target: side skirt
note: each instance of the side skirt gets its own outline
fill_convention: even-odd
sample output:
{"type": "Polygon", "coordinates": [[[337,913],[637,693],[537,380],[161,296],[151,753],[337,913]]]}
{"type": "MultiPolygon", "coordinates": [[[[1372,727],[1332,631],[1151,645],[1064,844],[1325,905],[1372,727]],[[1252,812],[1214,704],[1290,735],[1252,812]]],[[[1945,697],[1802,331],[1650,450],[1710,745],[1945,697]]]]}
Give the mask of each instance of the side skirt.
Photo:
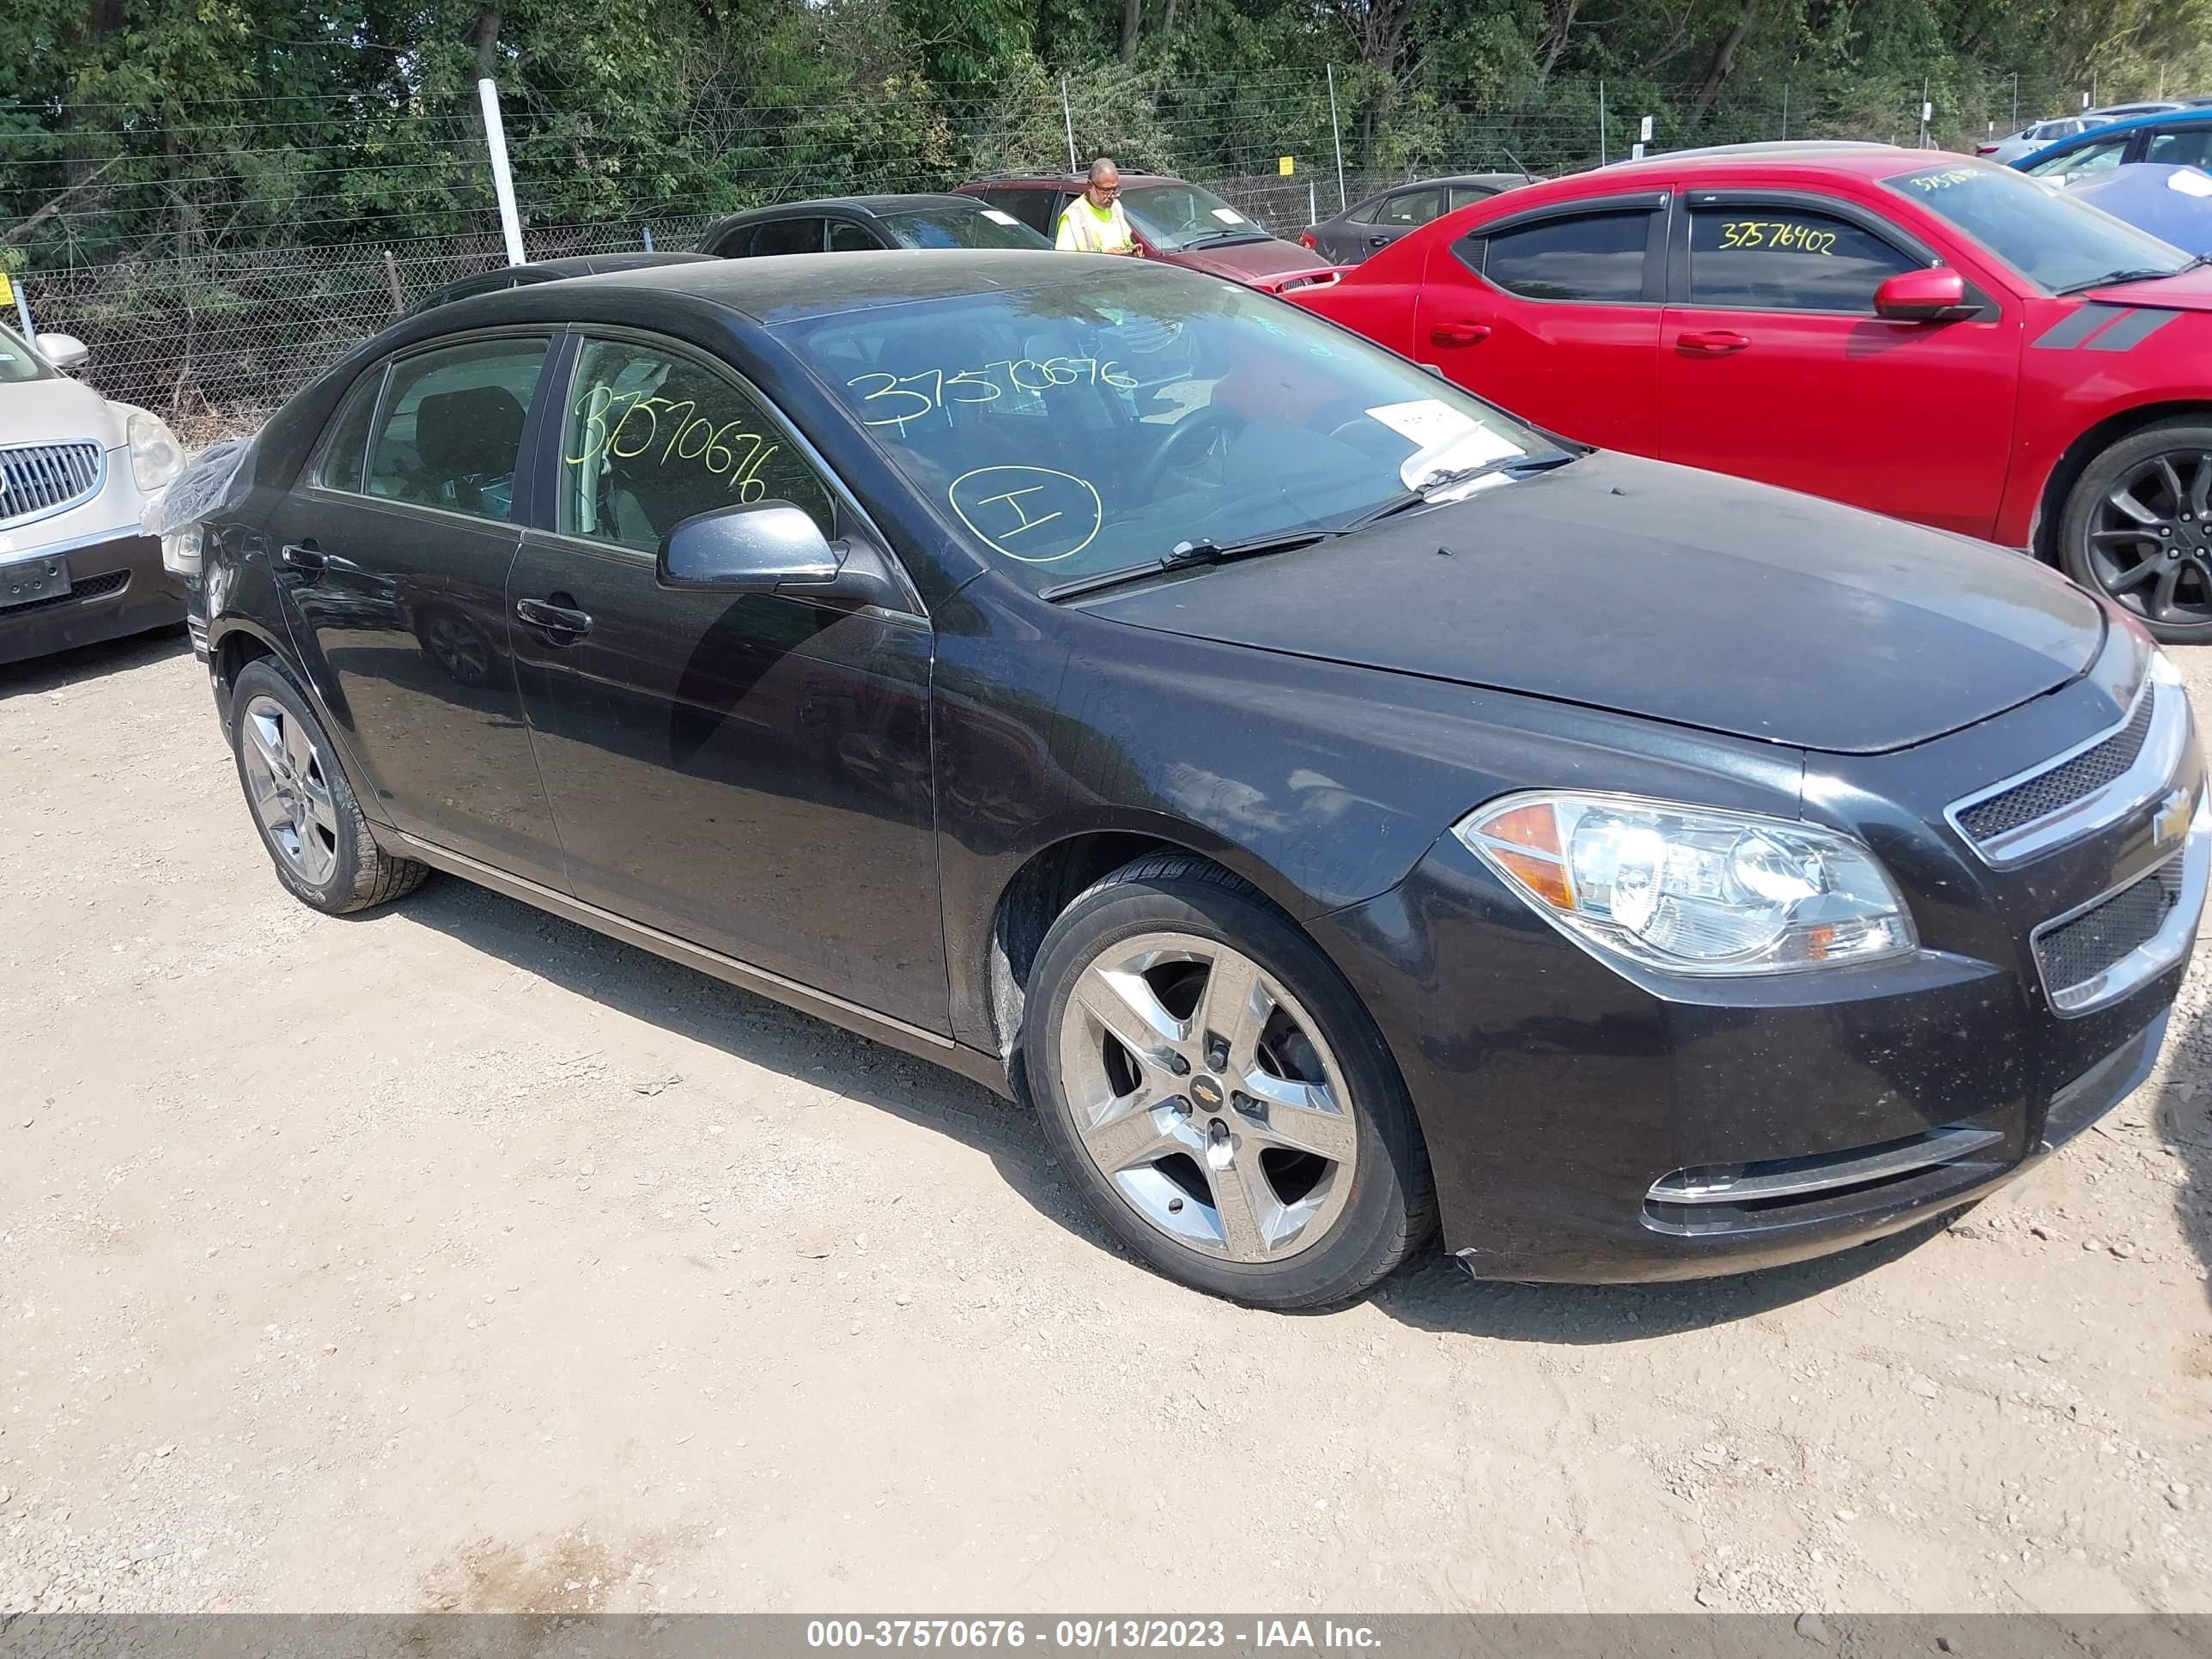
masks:
{"type": "Polygon", "coordinates": [[[381,824],[377,826],[377,839],[391,851],[456,876],[912,1055],[929,1060],[987,1086],[1007,1099],[1015,1098],[1004,1062],[998,1057],[685,940],[381,824]]]}

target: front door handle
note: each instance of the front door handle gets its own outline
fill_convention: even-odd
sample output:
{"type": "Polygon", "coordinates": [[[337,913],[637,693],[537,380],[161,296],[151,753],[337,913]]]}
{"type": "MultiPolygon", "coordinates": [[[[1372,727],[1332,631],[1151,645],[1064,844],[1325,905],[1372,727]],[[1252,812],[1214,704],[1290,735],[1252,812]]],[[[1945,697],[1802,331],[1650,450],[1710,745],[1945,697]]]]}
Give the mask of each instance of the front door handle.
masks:
{"type": "Polygon", "coordinates": [[[1727,330],[1688,331],[1678,337],[1678,349],[1686,353],[1716,356],[1727,355],[1747,349],[1752,343],[1747,337],[1737,331],[1727,330]]]}
{"type": "Polygon", "coordinates": [[[1489,325],[1471,321],[1433,325],[1429,332],[1431,343],[1441,345],[1474,344],[1489,337],[1492,331],[1489,325]]]}
{"type": "Polygon", "coordinates": [[[554,639],[553,643],[567,644],[590,633],[593,619],[586,611],[568,605],[525,598],[516,602],[514,612],[520,621],[550,635],[565,636],[554,639]]]}
{"type": "Polygon", "coordinates": [[[287,568],[309,576],[319,574],[328,567],[329,556],[311,543],[285,544],[279,550],[279,562],[287,568]]]}

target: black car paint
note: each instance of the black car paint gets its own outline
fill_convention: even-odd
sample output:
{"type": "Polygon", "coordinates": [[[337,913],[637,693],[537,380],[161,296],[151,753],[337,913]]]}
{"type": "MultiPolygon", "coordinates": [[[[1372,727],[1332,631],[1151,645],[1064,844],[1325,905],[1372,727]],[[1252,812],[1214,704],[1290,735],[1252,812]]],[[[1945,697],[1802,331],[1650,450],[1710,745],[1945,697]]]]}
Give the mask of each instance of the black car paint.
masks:
{"type": "Polygon", "coordinates": [[[1356,265],[1421,226],[1410,223],[1360,223],[1352,216],[1393,198],[1430,190],[1445,191],[1443,212],[1468,204],[1478,198],[1498,194],[1529,180],[1528,174],[1493,173],[1455,175],[1412,181],[1375,192],[1351,204],[1334,216],[1310,225],[1304,233],[1317,255],[1340,265],[1356,265]],[[1467,198],[1455,203],[1449,198],[1455,191],[1467,198]]]}
{"type": "MultiPolygon", "coordinates": [[[[1668,557],[1660,533],[1698,503],[1748,554],[1775,503],[1754,487],[1606,457],[1324,546],[1055,608],[995,574],[762,324],[933,292],[1044,281],[1041,255],[926,260],[858,255],[799,273],[756,262],[516,291],[393,328],[301,393],[262,433],[250,493],[211,527],[203,609],[218,706],[241,654],[273,648],[304,679],[357,777],[381,778],[362,688],[333,665],[353,645],[305,628],[300,596],[325,577],[282,568],[278,531],[306,455],[345,388],[374,362],[465,327],[650,330],[717,354],[751,380],[826,458],[912,577],[927,628],[775,599],[726,605],[774,611],[774,628],[717,617],[700,595],[634,596],[635,654],[717,665],[693,684],[611,672],[564,691],[554,651],[497,616],[518,678],[495,696],[414,672],[407,682],[443,710],[416,738],[461,788],[486,744],[573,750],[580,800],[623,803],[630,867],[445,848],[446,866],[1010,1090],[1011,964],[1049,918],[1054,852],[1166,843],[1211,857],[1251,881],[1304,926],[1365,1000],[1410,1091],[1431,1153],[1448,1243],[1485,1273],[1547,1279],[1668,1277],[1783,1261],[1902,1225],[2004,1179],[2039,1148],[2053,1093],[2163,1018],[2179,969],[2088,1019],[2054,1019],[2024,956],[2027,929],[2149,862],[2149,808],[2112,833],[2010,873],[1978,864],[1942,820],[1944,804],[2108,726],[2145,670],[2148,646],[2031,569],[1977,553],[2011,603],[1986,607],[1981,630],[2051,665],[2043,685],[2014,676],[1975,711],[1951,692],[1961,628],[1932,589],[1880,607],[1883,694],[1871,699],[1848,604],[1829,618],[1830,649],[1796,638],[1799,674],[1741,681],[1771,707],[1771,728],[1886,752],[1822,750],[1690,723],[1716,694],[1655,720],[1587,651],[1541,588],[1498,580],[1546,517],[1583,526],[1626,512],[1653,533],[1618,557],[1668,557]],[[1579,785],[1810,820],[1863,835],[1908,893],[1925,949],[1911,959],[1760,981],[1679,981],[1603,964],[1543,923],[1448,833],[1475,805],[1517,788],[1579,785]],[[1966,1118],[2002,1128],[2003,1154],[1923,1189],[1771,1231],[1686,1240],[1644,1224],[1643,1190],[1669,1167],[1848,1147],[1966,1118]],[[1558,659],[1494,685],[1423,631],[1425,609],[1468,627],[1486,598],[1558,659]],[[1349,604],[1364,576],[1367,607],[1402,619],[1402,650],[1354,617],[1339,637],[1368,639],[1368,664],[1328,660],[1319,629],[1233,641],[1229,615],[1289,621],[1285,595],[1349,604]],[[793,854],[750,890],[782,905],[764,920],[680,896],[729,872],[715,824],[793,854]],[[781,723],[779,749],[740,757],[735,738],[781,723]],[[775,960],[764,933],[804,926],[815,936],[775,960]],[[719,627],[736,641],[726,667],[704,644],[719,627]],[[654,805],[684,817],[680,836],[650,822],[654,805]],[[819,728],[803,713],[820,675],[819,728]]],[[[1741,613],[1687,605],[1641,619],[1700,681],[1723,686],[1748,662],[1741,613]]],[[[1954,541],[1855,514],[1824,522],[1886,571],[1947,562],[1954,541]]],[[[539,477],[517,480],[516,501],[548,523],[547,434],[536,434],[539,477]]],[[[410,813],[381,781],[362,798],[383,836],[410,813]]],[[[562,577],[523,557],[504,583],[507,605],[562,577]]]]}

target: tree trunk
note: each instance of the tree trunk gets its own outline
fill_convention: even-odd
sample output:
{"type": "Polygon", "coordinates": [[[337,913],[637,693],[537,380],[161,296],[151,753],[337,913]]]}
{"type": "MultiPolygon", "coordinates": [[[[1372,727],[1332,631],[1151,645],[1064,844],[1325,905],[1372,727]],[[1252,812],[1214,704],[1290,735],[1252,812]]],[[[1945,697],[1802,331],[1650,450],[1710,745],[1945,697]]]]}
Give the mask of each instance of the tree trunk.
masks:
{"type": "Polygon", "coordinates": [[[1571,38],[1581,0],[1552,0],[1546,7],[1547,27],[1538,77],[1540,83],[1547,80],[1571,38]]]}
{"type": "Polygon", "coordinates": [[[1718,96],[1733,67],[1736,53],[1756,24],[1761,0],[1745,0],[1737,21],[1720,44],[1688,121],[1692,130],[1701,125],[1718,96]]]}
{"type": "Polygon", "coordinates": [[[502,8],[497,0],[488,0],[479,6],[470,38],[475,52],[476,76],[478,80],[494,77],[497,60],[499,38],[502,22],[502,8]]]}
{"type": "MultiPolygon", "coordinates": [[[[106,42],[122,29],[125,21],[125,0],[89,0],[71,25],[64,25],[59,37],[63,58],[84,70],[97,68],[106,42]]],[[[81,191],[91,182],[98,160],[92,149],[86,130],[100,124],[84,121],[73,97],[61,110],[58,125],[62,138],[63,177],[65,194],[81,191]]]]}
{"type": "Polygon", "coordinates": [[[1142,18],[1142,0],[1125,0],[1120,38],[1119,56],[1121,62],[1127,65],[1133,62],[1141,28],[1142,18]]]}
{"type": "Polygon", "coordinates": [[[1164,40],[1171,38],[1175,30],[1177,0],[1165,0],[1165,3],[1160,33],[1164,40]]]}

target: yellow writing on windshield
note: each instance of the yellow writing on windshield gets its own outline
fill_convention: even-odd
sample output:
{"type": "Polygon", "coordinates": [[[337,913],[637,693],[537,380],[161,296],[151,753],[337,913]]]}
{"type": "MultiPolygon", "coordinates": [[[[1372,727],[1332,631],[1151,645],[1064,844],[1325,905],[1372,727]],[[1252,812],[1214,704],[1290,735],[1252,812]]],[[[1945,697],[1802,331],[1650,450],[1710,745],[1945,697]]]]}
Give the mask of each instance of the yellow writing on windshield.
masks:
{"type": "Polygon", "coordinates": [[[767,486],[760,474],[781,446],[748,428],[744,416],[721,422],[696,413],[696,400],[660,398],[642,392],[618,392],[605,385],[592,387],[574,408],[580,419],[581,450],[562,457],[568,465],[583,465],[609,458],[627,460],[646,456],[658,447],[648,465],[694,464],[714,477],[727,480],[740,501],[750,502],[764,498],[767,486]]]}
{"type": "Polygon", "coordinates": [[[1025,465],[1004,464],[973,469],[951,481],[947,497],[965,526],[996,553],[1022,563],[1043,564],[1070,558],[1087,547],[1103,527],[1103,505],[1097,488],[1084,478],[1051,468],[1025,465]]]}
{"type": "Polygon", "coordinates": [[[1838,237],[1835,232],[1795,222],[1747,220],[1725,222],[1722,227],[1721,250],[1765,249],[1832,256],[1838,237]]]}
{"type": "Polygon", "coordinates": [[[1981,177],[1983,169],[1962,167],[1916,176],[1910,180],[1914,187],[1924,192],[1944,189],[1981,177]]]}
{"type": "Polygon", "coordinates": [[[1038,396],[1065,386],[1103,385],[1121,389],[1132,389],[1139,383],[1111,361],[1093,357],[1059,356],[1043,360],[1006,359],[958,370],[933,368],[904,376],[879,371],[854,377],[846,385],[861,392],[865,423],[871,427],[890,426],[901,428],[950,404],[991,403],[1008,395],[1038,396]],[[878,404],[872,416],[867,409],[878,404]]]}

